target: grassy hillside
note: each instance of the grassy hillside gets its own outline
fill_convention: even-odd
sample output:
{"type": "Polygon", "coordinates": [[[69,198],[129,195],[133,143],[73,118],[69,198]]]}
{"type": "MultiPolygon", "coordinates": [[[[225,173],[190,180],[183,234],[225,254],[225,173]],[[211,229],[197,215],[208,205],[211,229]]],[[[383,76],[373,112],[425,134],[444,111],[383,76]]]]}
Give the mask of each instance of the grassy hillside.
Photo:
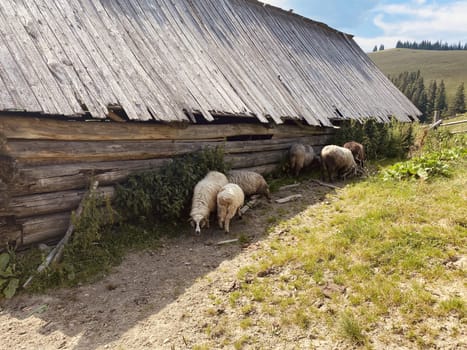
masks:
{"type": "Polygon", "coordinates": [[[401,49],[391,49],[373,53],[369,53],[369,56],[382,71],[386,75],[397,75],[402,72],[406,71],[410,72],[420,70],[425,80],[425,86],[428,86],[430,80],[444,80],[446,85],[446,90],[449,102],[451,101],[459,84],[463,81],[467,87],[467,51],[443,51],[423,50],[401,49]]]}

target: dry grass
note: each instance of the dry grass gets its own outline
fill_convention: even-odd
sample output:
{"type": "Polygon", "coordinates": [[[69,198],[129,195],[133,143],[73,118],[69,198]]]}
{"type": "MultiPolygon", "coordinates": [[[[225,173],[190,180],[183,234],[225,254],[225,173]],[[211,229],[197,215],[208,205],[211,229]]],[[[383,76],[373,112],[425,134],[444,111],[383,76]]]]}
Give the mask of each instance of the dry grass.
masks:
{"type": "Polygon", "coordinates": [[[355,347],[377,348],[402,343],[406,346],[424,348],[432,346],[448,336],[465,333],[465,284],[466,270],[454,263],[467,256],[467,219],[465,212],[467,197],[467,162],[465,158],[455,164],[454,176],[430,181],[383,181],[378,177],[350,184],[338,192],[287,221],[271,220],[270,236],[256,256],[256,263],[242,268],[238,273],[239,289],[225,296],[221,303],[227,311],[218,317],[217,324],[227,325],[222,336],[225,345],[235,341],[235,348],[243,348],[248,342],[249,336],[266,331],[278,339],[321,341],[328,339],[355,347]],[[235,334],[243,334],[242,338],[235,340],[235,334]]]}

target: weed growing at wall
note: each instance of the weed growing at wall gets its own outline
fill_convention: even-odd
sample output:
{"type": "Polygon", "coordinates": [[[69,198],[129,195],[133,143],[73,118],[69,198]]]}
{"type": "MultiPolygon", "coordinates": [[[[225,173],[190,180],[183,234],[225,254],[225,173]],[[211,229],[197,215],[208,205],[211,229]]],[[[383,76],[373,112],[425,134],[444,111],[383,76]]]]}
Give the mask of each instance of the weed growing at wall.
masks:
{"type": "Polygon", "coordinates": [[[222,148],[209,148],[177,158],[164,167],[157,171],[149,171],[131,176],[126,183],[118,187],[115,203],[116,208],[122,215],[125,221],[136,222],[167,222],[176,224],[188,216],[188,211],[190,206],[193,189],[198,181],[202,179],[209,171],[216,170],[224,173],[229,169],[224,160],[224,153],[222,148]]]}
{"type": "Polygon", "coordinates": [[[8,252],[0,254],[0,300],[4,297],[8,298],[12,298],[14,296],[19,285],[19,280],[17,274],[15,260],[15,255],[11,252],[8,252]]]}
{"type": "Polygon", "coordinates": [[[381,175],[384,180],[399,180],[416,179],[427,180],[441,176],[446,177],[450,176],[452,172],[452,168],[451,164],[455,161],[467,157],[467,145],[465,136],[461,137],[442,132],[437,132],[428,136],[428,141],[423,151],[422,155],[418,156],[406,161],[396,163],[384,170],[381,175]]]}
{"type": "Polygon", "coordinates": [[[373,119],[370,119],[362,123],[353,120],[344,122],[340,125],[340,129],[335,133],[332,143],[342,145],[349,141],[355,141],[364,145],[366,153],[366,157],[371,160],[386,158],[405,158],[410,148],[414,141],[414,129],[412,123],[403,123],[393,120],[389,123],[380,123],[373,119]]]}

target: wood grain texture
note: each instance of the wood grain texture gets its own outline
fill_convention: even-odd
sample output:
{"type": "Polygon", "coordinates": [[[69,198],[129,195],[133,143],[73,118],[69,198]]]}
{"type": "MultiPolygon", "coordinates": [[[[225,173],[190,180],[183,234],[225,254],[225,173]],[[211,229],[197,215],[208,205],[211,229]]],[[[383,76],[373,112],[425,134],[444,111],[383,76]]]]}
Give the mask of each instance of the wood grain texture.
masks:
{"type": "Polygon", "coordinates": [[[0,6],[0,111],[16,110],[71,117],[86,115],[96,119],[105,119],[111,106],[120,106],[130,121],[190,122],[192,113],[198,113],[208,121],[214,121],[216,115],[225,113],[256,118],[259,122],[281,124],[285,118],[293,118],[314,126],[331,126],[331,120],[341,114],[344,118],[361,119],[373,117],[386,122],[392,114],[403,122],[420,113],[377,68],[349,35],[333,29],[323,24],[254,0],[117,0],[113,1],[73,0],[2,0],[0,6]]]}

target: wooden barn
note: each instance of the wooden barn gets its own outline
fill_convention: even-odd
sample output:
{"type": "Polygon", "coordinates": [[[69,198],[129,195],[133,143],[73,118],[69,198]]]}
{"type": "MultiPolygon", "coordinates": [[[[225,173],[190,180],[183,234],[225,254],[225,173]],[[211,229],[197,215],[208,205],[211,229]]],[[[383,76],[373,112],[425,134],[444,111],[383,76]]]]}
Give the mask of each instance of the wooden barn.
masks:
{"type": "Polygon", "coordinates": [[[401,121],[414,121],[420,113],[388,80],[357,45],[351,36],[296,14],[253,0],[1,0],[0,5],[0,246],[13,242],[18,246],[55,239],[64,234],[70,219],[92,177],[99,181],[101,192],[111,194],[115,183],[125,180],[130,173],[159,167],[173,157],[211,145],[225,145],[226,156],[235,168],[252,168],[263,173],[273,169],[293,142],[300,140],[320,148],[332,133],[334,121],[345,119],[361,120],[372,117],[384,122],[393,116],[401,121]]]}

